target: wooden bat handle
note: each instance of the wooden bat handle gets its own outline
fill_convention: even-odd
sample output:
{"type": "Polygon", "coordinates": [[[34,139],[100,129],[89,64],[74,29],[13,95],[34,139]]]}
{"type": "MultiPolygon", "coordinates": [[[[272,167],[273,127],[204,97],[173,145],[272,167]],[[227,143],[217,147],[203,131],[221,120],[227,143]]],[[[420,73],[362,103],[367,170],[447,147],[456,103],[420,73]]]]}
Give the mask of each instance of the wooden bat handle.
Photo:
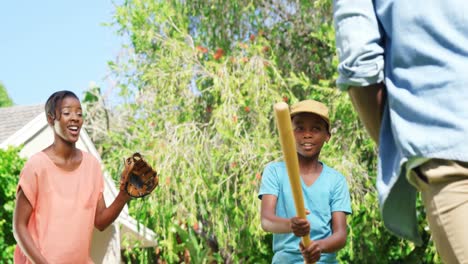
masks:
{"type": "MultiPolygon", "coordinates": [[[[285,102],[281,102],[274,105],[274,108],[277,126],[279,132],[280,140],[285,161],[295,204],[297,215],[301,218],[306,219],[306,216],[302,191],[300,179],[299,166],[295,142],[288,105],[285,102]]],[[[303,244],[307,247],[310,243],[310,237],[308,235],[302,237],[303,244]]]]}

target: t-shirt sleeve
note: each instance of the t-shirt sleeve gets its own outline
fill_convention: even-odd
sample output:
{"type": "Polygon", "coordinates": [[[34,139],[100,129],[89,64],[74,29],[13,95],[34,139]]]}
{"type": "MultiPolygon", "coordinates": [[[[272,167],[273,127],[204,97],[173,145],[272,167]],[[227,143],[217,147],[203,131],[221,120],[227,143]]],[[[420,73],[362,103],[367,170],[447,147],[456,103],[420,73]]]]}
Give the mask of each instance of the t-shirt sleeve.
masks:
{"type": "Polygon", "coordinates": [[[349,190],[345,177],[343,175],[339,175],[338,179],[337,180],[336,185],[332,192],[331,207],[331,211],[333,212],[338,211],[342,211],[346,213],[347,214],[351,214],[351,206],[349,190]]]}
{"type": "Polygon", "coordinates": [[[335,28],[336,50],[339,58],[338,71],[339,75],[336,81],[339,88],[346,91],[350,86],[367,86],[371,84],[379,83],[384,80],[384,49],[383,44],[385,37],[378,21],[372,1],[334,1],[334,10],[333,15],[335,28]]]}
{"type": "Polygon", "coordinates": [[[35,169],[34,163],[32,160],[28,160],[21,171],[17,188],[17,193],[21,189],[33,208],[37,207],[36,206],[38,190],[38,175],[35,169]]]}
{"type": "Polygon", "coordinates": [[[277,171],[276,171],[274,166],[271,163],[266,166],[262,175],[262,177],[258,198],[261,199],[264,194],[269,194],[274,195],[278,197],[280,190],[278,179],[277,171]]]}

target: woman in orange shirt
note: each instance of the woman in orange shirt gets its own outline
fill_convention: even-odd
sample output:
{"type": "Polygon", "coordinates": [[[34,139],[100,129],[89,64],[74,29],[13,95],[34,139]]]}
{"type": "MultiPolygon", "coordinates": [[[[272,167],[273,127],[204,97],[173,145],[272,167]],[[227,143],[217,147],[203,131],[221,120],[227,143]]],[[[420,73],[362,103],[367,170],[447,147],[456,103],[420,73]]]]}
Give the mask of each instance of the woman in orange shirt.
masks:
{"type": "Polygon", "coordinates": [[[116,219],[125,205],[131,198],[122,188],[111,205],[107,207],[104,200],[103,193],[104,183],[100,164],[94,156],[75,147],[83,124],[82,110],[79,98],[71,91],[60,91],[51,95],[47,101],[45,108],[48,123],[54,132],[54,141],[52,145],[32,156],[25,165],[21,173],[17,191],[17,199],[13,222],[14,235],[18,243],[14,257],[15,263],[92,263],[90,256],[90,246],[94,226],[102,231],[116,219]]]}

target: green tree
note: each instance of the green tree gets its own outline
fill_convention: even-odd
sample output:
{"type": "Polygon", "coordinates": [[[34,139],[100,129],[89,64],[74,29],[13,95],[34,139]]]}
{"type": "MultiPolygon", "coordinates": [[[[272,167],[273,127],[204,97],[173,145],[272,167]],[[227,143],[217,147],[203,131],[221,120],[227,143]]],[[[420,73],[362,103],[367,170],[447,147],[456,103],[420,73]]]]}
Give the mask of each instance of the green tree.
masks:
{"type": "Polygon", "coordinates": [[[9,96],[7,91],[4,85],[0,82],[0,107],[6,107],[14,105],[12,100],[9,96]]]}
{"type": "Polygon", "coordinates": [[[13,253],[16,243],[12,231],[12,219],[15,201],[16,187],[20,173],[25,161],[19,155],[20,148],[9,148],[5,150],[0,149],[0,182],[2,183],[2,187],[0,190],[0,227],[2,231],[0,234],[0,263],[13,263],[13,253]]]}

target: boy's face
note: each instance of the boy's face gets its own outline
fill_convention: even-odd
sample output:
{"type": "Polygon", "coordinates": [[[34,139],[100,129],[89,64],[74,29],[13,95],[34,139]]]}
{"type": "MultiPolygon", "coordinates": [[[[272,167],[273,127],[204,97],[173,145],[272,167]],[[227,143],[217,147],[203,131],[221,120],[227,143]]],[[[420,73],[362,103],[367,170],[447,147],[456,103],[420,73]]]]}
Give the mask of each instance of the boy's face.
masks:
{"type": "Polygon", "coordinates": [[[53,125],[54,133],[64,140],[68,142],[75,143],[78,141],[81,127],[83,123],[82,110],[80,102],[76,98],[72,97],[65,97],[57,107],[56,112],[56,118],[52,121],[49,117],[49,122],[53,125]]]}
{"type": "Polygon", "coordinates": [[[295,115],[292,119],[292,123],[296,144],[296,148],[298,153],[302,156],[308,158],[318,157],[319,154],[324,143],[330,139],[330,135],[328,131],[326,122],[319,116],[315,114],[309,113],[302,113],[295,115]]]}

